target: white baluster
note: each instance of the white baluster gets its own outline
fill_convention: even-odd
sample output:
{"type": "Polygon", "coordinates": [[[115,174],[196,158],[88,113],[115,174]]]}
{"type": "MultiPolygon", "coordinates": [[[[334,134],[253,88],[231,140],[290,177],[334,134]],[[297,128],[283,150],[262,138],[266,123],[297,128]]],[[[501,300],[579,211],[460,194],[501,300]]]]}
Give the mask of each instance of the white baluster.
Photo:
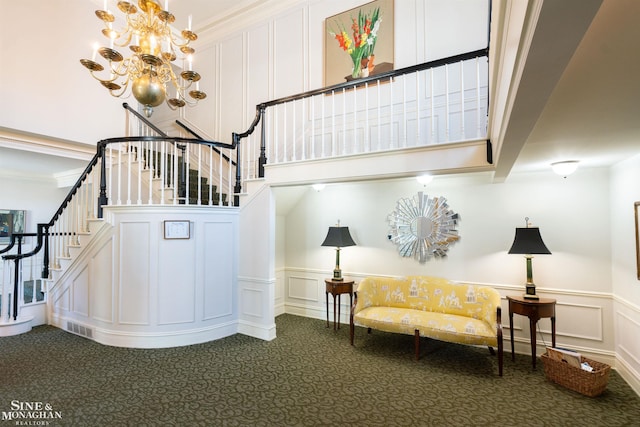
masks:
{"type": "Polygon", "coordinates": [[[352,139],[354,144],[348,152],[350,154],[356,153],[357,151],[356,149],[358,145],[357,121],[357,89],[354,87],[352,91],[353,95],[353,137],[352,139]]]}
{"type": "Polygon", "coordinates": [[[402,147],[405,148],[408,142],[407,140],[408,136],[407,127],[407,104],[406,81],[406,75],[401,76],[402,80],[402,94],[403,100],[402,104],[403,108],[403,143],[402,147]]]}
{"type": "Polygon", "coordinates": [[[380,80],[376,80],[377,112],[377,150],[381,150],[382,149],[381,140],[381,97],[380,84],[380,80]]]}
{"type": "Polygon", "coordinates": [[[436,141],[436,125],[435,120],[436,116],[435,111],[435,94],[434,87],[435,89],[434,80],[434,70],[433,68],[430,69],[430,73],[431,107],[431,138],[430,142],[433,143],[436,141]]]}
{"type": "Polygon", "coordinates": [[[335,99],[336,95],[334,89],[331,92],[331,114],[332,122],[331,126],[332,128],[331,132],[332,150],[331,149],[332,156],[336,156],[339,152],[338,147],[338,141],[336,135],[335,120],[336,116],[335,107],[335,99]]]}
{"type": "Polygon", "coordinates": [[[326,148],[325,135],[326,131],[325,122],[325,96],[320,96],[321,104],[321,158],[325,158],[327,156],[326,153],[326,148]]]}
{"type": "Polygon", "coordinates": [[[173,173],[171,179],[172,183],[170,188],[173,188],[173,203],[175,206],[178,202],[179,193],[178,182],[178,159],[177,144],[173,144],[173,154],[172,159],[173,173]]]}
{"type": "Polygon", "coordinates": [[[343,113],[342,122],[343,127],[342,134],[342,154],[344,155],[346,151],[346,122],[347,124],[346,115],[346,88],[342,88],[342,109],[343,113]]]}
{"type": "Polygon", "coordinates": [[[138,142],[137,147],[136,159],[137,161],[137,168],[138,172],[137,177],[137,205],[142,205],[142,180],[144,149],[144,141],[138,142]]]}
{"type": "Polygon", "coordinates": [[[186,196],[185,205],[189,205],[190,203],[191,192],[190,187],[190,144],[185,144],[185,151],[183,160],[185,164],[185,176],[186,196]]]}
{"type": "Polygon", "coordinates": [[[480,96],[480,71],[479,58],[475,58],[476,70],[476,112],[477,128],[477,132],[476,136],[479,137],[482,135],[481,122],[480,96]]]}
{"type": "MultiPolygon", "coordinates": [[[[445,133],[444,142],[449,142],[450,138],[450,112],[449,89],[449,69],[448,64],[445,64],[445,124],[445,133]]],[[[441,142],[443,141],[438,141],[441,142]]]]}
{"type": "Polygon", "coordinates": [[[119,144],[119,147],[117,157],[118,157],[117,164],[117,178],[116,176],[117,182],[117,205],[122,205],[122,149],[123,144],[119,144]]]}
{"type": "Polygon", "coordinates": [[[416,96],[415,100],[416,104],[415,108],[416,114],[416,133],[415,138],[416,136],[415,146],[420,146],[420,126],[421,128],[420,119],[420,99],[421,95],[420,90],[420,70],[415,74],[416,90],[415,88],[416,96]]]}
{"type": "Polygon", "coordinates": [[[315,141],[315,103],[316,97],[311,97],[311,136],[310,134],[311,142],[311,153],[310,157],[313,158],[317,157],[316,156],[315,141]]]}
{"type": "MultiPolygon", "coordinates": [[[[292,104],[292,140],[293,140],[292,145],[292,161],[296,161],[298,156],[298,151],[297,149],[298,143],[296,135],[296,101],[293,101],[292,104]]],[[[305,159],[302,155],[301,160],[305,159]]]]}
{"type": "Polygon", "coordinates": [[[462,60],[460,63],[460,113],[461,117],[460,122],[460,140],[466,139],[465,130],[465,109],[464,86],[464,66],[463,68],[464,63],[462,60]]]}
{"type": "Polygon", "coordinates": [[[393,128],[394,118],[394,94],[393,89],[397,80],[393,79],[390,81],[389,88],[390,109],[389,112],[389,143],[388,145],[390,149],[394,148],[393,128]]]}
{"type": "Polygon", "coordinates": [[[308,98],[304,98],[306,99],[301,100],[302,106],[302,114],[301,125],[302,129],[301,131],[302,151],[303,159],[313,158],[311,157],[313,156],[309,154],[306,139],[306,124],[307,120],[306,109],[308,102],[308,98]]]}
{"type": "MultiPolygon", "coordinates": [[[[209,197],[209,205],[213,205],[213,198],[215,195],[213,191],[213,180],[214,182],[213,173],[213,151],[214,153],[213,147],[210,147],[209,152],[209,182],[208,180],[209,187],[208,191],[209,197]]],[[[222,155],[222,150],[220,150],[221,152],[219,156],[221,162],[223,156],[222,155]]]]}

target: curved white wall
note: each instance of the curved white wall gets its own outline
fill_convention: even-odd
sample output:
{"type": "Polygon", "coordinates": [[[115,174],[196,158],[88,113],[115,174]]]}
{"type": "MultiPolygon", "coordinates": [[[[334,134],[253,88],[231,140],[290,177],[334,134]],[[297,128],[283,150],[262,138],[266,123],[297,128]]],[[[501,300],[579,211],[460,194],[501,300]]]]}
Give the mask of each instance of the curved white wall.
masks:
{"type": "Polygon", "coordinates": [[[235,208],[161,207],[144,206],[140,207],[105,207],[105,224],[94,232],[91,240],[83,244],[82,250],[57,280],[48,294],[51,324],[66,330],[87,336],[103,344],[137,348],[155,348],[188,345],[213,340],[237,333],[238,212],[235,208]],[[166,220],[189,221],[191,236],[187,239],[164,239],[164,224],[166,220]]]}

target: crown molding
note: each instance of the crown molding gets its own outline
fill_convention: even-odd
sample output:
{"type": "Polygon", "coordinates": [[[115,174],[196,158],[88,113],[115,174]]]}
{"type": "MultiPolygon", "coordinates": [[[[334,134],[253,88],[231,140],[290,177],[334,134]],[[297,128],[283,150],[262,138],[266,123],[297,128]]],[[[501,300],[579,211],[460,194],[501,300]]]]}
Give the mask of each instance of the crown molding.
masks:
{"type": "Polygon", "coordinates": [[[89,161],[96,154],[96,146],[66,140],[49,136],[30,133],[8,128],[0,127],[0,147],[33,152],[62,157],[89,161]]]}

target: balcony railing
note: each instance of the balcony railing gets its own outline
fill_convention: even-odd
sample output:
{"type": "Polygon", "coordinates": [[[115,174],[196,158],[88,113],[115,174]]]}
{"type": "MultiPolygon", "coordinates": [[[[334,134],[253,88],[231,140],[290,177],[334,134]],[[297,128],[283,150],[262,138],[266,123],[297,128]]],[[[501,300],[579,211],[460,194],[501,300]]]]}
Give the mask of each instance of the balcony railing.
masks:
{"type": "MultiPolygon", "coordinates": [[[[241,148],[246,162],[242,164],[243,178],[264,177],[264,165],[360,154],[475,140],[487,140],[488,85],[488,49],[483,49],[376,75],[271,101],[257,105],[255,118],[247,131],[233,135],[235,144],[247,137],[241,148]],[[253,133],[259,124],[261,132],[253,133]]],[[[489,164],[491,150],[487,150],[489,164]]]]}

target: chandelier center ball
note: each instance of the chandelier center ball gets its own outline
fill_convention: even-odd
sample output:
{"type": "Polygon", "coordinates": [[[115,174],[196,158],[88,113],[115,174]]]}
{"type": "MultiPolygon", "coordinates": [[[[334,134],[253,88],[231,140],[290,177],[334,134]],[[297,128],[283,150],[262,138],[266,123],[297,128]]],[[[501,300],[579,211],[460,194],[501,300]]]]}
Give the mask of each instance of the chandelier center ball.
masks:
{"type": "Polygon", "coordinates": [[[149,105],[153,107],[159,106],[165,100],[165,90],[164,85],[159,82],[157,78],[147,73],[134,80],[132,87],[132,92],[136,100],[144,105],[149,105]]]}

